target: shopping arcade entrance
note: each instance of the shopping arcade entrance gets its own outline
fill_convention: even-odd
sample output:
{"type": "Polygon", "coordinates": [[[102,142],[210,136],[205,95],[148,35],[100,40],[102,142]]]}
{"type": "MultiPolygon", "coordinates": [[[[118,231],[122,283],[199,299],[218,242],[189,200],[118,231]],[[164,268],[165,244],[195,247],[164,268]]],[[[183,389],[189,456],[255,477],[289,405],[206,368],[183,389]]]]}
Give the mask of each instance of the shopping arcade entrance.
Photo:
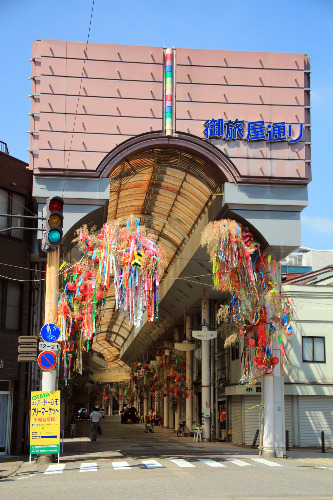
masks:
{"type": "MultiPolygon", "coordinates": [[[[126,220],[132,215],[149,228],[152,238],[166,251],[167,267],[161,281],[159,321],[152,323],[145,321],[141,328],[131,327],[121,313],[114,313],[114,296],[112,290],[108,292],[106,310],[100,330],[95,336],[92,347],[99,364],[104,357],[105,365],[94,371],[92,378],[97,382],[109,383],[130,378],[127,366],[136,361],[148,362],[154,354],[154,347],[162,340],[174,341],[174,327],[185,330],[184,312],[200,309],[203,287],[208,289],[206,299],[222,300],[221,293],[212,290],[210,266],[206,252],[200,245],[201,233],[209,221],[227,217],[235,219],[249,228],[264,249],[268,244],[270,233],[274,232],[273,244],[269,246],[279,259],[291,250],[284,241],[279,245],[279,231],[274,231],[278,226],[285,228],[289,211],[284,211],[279,207],[283,216],[280,221],[276,216],[277,210],[272,210],[274,187],[263,186],[262,199],[258,202],[259,194],[253,202],[250,195],[254,188],[260,191],[261,186],[250,186],[246,182],[237,184],[237,179],[230,174],[230,162],[225,166],[217,158],[225,159],[219,150],[214,164],[208,154],[209,161],[203,159],[204,153],[199,149],[200,157],[189,152],[190,147],[177,144],[177,138],[167,139],[163,135],[161,145],[154,135],[150,144],[145,133],[142,144],[137,137],[130,141],[132,147],[121,146],[122,154],[114,150],[107,160],[103,160],[98,170],[99,174],[110,176],[110,197],[108,211],[108,220],[126,220]],[[262,226],[261,218],[270,224],[264,237],[252,222],[257,219],[262,226]],[[256,218],[251,211],[251,204],[265,204],[265,209],[257,209],[256,218]],[[243,201],[234,196],[236,191],[240,191],[243,201]],[[245,211],[238,208],[240,204],[245,205],[244,197],[246,201],[245,211]],[[246,218],[247,213],[253,217],[246,218]],[[166,148],[163,141],[168,143],[166,148]]],[[[205,144],[205,148],[215,153],[213,146],[205,144]]],[[[284,192],[284,203],[288,202],[284,192]]],[[[183,136],[180,141],[187,142],[183,136]]]]}
{"type": "MultiPolygon", "coordinates": [[[[221,151],[209,143],[189,134],[178,134],[172,138],[160,133],[147,133],[126,141],[106,156],[97,169],[98,176],[110,178],[110,194],[107,221],[118,219],[125,221],[132,215],[148,228],[157,245],[161,246],[167,261],[167,266],[161,281],[160,296],[160,320],[153,323],[146,322],[137,333],[120,314],[114,312],[114,296],[111,288],[108,293],[106,309],[100,331],[95,337],[93,350],[103,357],[115,376],[115,381],[119,380],[118,373],[128,364],[147,355],[147,346],[178,320],[182,321],[184,310],[201,301],[203,284],[209,291],[207,298],[218,299],[222,294],[213,291],[211,285],[211,267],[208,254],[200,245],[201,232],[209,221],[224,217],[235,218],[244,224],[244,218],[235,212],[230,211],[229,206],[222,201],[226,198],[224,188],[226,184],[236,186],[240,177],[234,165],[221,151]],[[195,283],[189,283],[194,276],[195,283]]],[[[265,247],[268,243],[250,222],[249,227],[265,247]]],[[[83,220],[90,225],[95,225],[94,212],[83,220]]],[[[95,379],[106,382],[113,381],[107,370],[102,378],[95,379]]],[[[65,240],[67,244],[74,238],[72,233],[65,240]]]]}

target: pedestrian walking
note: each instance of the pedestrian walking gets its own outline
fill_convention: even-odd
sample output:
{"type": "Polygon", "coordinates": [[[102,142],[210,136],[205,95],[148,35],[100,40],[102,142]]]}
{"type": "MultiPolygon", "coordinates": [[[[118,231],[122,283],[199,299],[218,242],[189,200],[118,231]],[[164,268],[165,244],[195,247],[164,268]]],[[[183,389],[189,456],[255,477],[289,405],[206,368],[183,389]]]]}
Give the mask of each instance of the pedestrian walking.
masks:
{"type": "Polygon", "coordinates": [[[101,434],[100,419],[101,421],[102,415],[99,413],[98,408],[94,407],[92,413],[90,414],[91,424],[91,431],[90,435],[91,441],[96,441],[97,435],[97,434],[101,434]]]}

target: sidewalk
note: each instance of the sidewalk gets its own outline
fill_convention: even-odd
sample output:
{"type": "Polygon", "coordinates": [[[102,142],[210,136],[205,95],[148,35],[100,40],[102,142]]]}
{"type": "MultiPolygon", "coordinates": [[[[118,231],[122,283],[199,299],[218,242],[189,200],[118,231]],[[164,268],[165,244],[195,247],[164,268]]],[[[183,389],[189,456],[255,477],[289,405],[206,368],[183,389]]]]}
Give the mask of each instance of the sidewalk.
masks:
{"type": "Polygon", "coordinates": [[[5,456],[0,456],[0,479],[3,479],[12,475],[24,464],[26,460],[26,456],[13,456],[7,455],[5,456]]]}

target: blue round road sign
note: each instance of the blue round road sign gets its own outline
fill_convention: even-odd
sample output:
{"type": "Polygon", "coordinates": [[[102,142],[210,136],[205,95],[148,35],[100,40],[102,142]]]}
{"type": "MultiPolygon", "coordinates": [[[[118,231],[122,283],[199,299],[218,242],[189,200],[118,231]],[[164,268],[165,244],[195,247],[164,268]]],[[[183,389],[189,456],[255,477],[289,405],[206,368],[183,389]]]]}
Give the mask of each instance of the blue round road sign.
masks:
{"type": "Polygon", "coordinates": [[[54,368],[56,364],[56,356],[54,352],[50,351],[44,351],[39,354],[39,355],[37,360],[40,367],[44,370],[50,370],[54,368]]]}
{"type": "Polygon", "coordinates": [[[47,342],[54,342],[58,339],[60,335],[60,331],[58,326],[54,324],[50,323],[48,323],[43,326],[41,330],[41,335],[44,341],[47,342]]]}

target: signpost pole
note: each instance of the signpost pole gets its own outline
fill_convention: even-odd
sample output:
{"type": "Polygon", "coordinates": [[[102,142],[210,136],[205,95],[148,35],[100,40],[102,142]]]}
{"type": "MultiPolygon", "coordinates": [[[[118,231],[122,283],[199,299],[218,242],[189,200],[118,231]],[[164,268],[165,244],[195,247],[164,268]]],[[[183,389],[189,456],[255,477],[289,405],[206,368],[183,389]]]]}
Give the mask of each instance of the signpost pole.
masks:
{"type": "MultiPolygon", "coordinates": [[[[46,278],[45,305],[45,319],[44,323],[53,323],[56,315],[57,301],[57,294],[59,287],[59,278],[60,256],[60,246],[55,251],[47,253],[46,278]]],[[[42,391],[56,390],[56,386],[57,370],[55,369],[42,372],[42,391]]]]}
{"type": "MultiPolygon", "coordinates": [[[[57,301],[57,294],[59,287],[59,278],[60,256],[60,248],[58,247],[55,251],[47,253],[46,276],[45,305],[45,319],[44,324],[53,323],[56,315],[57,301]]],[[[42,370],[41,391],[55,391],[57,383],[57,369],[51,370],[42,370]]],[[[52,455],[39,455],[38,460],[39,463],[50,463],[52,460],[52,455]]]]}

